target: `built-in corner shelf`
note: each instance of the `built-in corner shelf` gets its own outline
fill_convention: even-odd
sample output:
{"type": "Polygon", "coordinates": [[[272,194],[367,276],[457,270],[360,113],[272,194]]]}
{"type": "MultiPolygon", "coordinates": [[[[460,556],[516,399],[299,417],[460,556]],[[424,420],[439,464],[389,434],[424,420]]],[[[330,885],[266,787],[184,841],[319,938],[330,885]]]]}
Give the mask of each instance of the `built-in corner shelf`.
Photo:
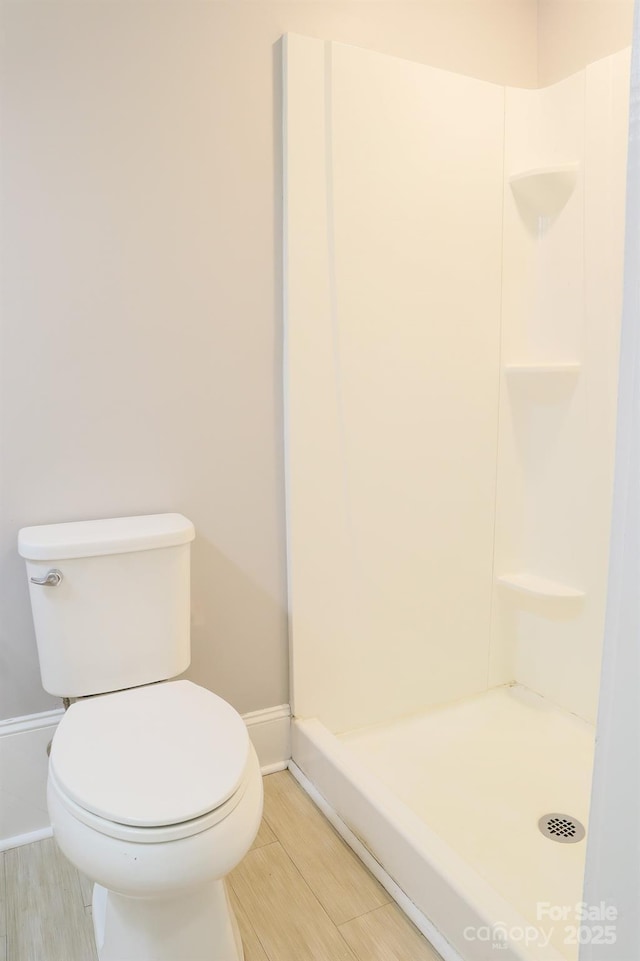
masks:
{"type": "Polygon", "coordinates": [[[508,376],[517,378],[522,377],[540,376],[567,377],[577,376],[581,369],[581,363],[570,361],[568,362],[536,363],[517,364],[519,363],[510,363],[505,365],[505,370],[508,376]]]}
{"type": "Polygon", "coordinates": [[[577,182],[578,162],[571,162],[563,164],[534,168],[514,173],[508,179],[512,191],[517,204],[528,219],[533,214],[553,221],[569,200],[577,182]]]}
{"type": "Polygon", "coordinates": [[[526,571],[501,575],[497,577],[497,583],[510,590],[535,597],[559,599],[580,599],[585,597],[585,593],[578,589],[560,582],[554,581],[526,571]]]}

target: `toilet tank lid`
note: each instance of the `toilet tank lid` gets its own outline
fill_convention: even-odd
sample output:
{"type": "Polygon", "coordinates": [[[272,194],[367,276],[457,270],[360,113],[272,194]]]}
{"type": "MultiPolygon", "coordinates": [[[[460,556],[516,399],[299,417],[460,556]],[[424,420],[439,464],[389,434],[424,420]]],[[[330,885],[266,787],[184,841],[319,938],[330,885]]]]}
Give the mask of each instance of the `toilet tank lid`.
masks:
{"type": "Polygon", "coordinates": [[[19,554],[24,558],[31,560],[51,560],[77,558],[142,551],[185,544],[193,540],[195,536],[194,526],[187,518],[178,513],[161,514],[114,518],[26,527],[19,530],[18,541],[19,554]]]}

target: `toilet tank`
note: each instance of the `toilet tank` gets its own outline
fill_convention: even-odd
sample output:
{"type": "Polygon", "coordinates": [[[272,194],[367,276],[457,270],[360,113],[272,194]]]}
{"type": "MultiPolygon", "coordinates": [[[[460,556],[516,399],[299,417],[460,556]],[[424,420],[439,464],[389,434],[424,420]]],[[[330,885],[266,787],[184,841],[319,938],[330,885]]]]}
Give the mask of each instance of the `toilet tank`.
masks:
{"type": "Polygon", "coordinates": [[[180,514],[172,513],[28,527],[19,531],[19,553],[25,558],[43,688],[57,696],[76,697],[125,689],[173,677],[185,670],[190,662],[190,543],[195,535],[192,523],[180,514]],[[32,580],[46,578],[52,572],[49,584],[39,585],[32,580]]]}

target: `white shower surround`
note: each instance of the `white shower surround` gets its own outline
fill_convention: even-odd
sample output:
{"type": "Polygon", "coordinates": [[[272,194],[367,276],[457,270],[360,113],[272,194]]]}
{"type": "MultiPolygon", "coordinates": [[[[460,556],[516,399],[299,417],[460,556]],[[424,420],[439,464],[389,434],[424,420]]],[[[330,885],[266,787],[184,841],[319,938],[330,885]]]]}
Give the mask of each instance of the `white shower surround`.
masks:
{"type": "MultiPolygon", "coordinates": [[[[465,924],[526,921],[360,763],[333,734],[394,720],[516,680],[589,721],[595,719],[604,615],[612,482],[621,283],[629,55],[623,51],[544,91],[514,90],[342,45],[289,35],[285,50],[285,286],[287,374],[287,484],[293,708],[293,760],[424,914],[427,932],[437,928],[444,957],[483,961],[496,955],[490,946],[460,940],[465,924]]],[[[541,957],[512,943],[500,956],[511,959],[541,957]]]]}

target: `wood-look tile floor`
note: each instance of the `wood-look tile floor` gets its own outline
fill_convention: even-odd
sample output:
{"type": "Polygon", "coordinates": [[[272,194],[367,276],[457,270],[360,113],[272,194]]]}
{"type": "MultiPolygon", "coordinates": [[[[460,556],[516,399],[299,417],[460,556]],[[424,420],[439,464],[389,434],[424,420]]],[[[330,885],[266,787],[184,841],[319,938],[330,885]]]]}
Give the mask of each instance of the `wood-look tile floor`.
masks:
{"type": "MultiPolygon", "coordinates": [[[[390,899],[286,770],[264,778],[265,797],[264,820],[251,850],[229,879],[229,893],[240,924],[246,961],[439,961],[439,956],[390,899]]],[[[60,854],[52,838],[5,852],[0,858],[0,961],[96,961],[91,918],[91,885],[60,854]]]]}

